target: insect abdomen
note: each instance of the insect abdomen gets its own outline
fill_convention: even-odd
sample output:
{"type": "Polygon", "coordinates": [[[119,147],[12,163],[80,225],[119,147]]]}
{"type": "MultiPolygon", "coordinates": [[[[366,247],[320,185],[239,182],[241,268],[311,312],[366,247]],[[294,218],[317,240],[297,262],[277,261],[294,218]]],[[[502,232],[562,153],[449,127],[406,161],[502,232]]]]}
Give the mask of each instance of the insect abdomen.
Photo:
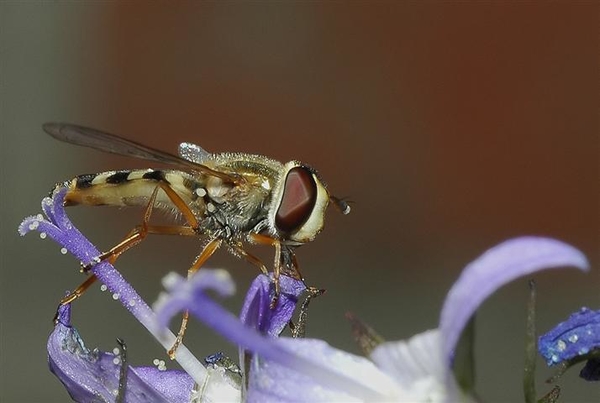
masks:
{"type": "MultiPolygon", "coordinates": [[[[179,172],[161,170],[147,169],[145,170],[133,170],[111,171],[93,174],[80,175],[62,185],[68,188],[65,200],[65,205],[69,206],[81,204],[86,205],[135,206],[144,205],[160,182],[166,183],[181,196],[184,200],[189,202],[192,193],[191,188],[193,187],[191,181],[179,172]]],[[[157,192],[157,202],[170,204],[169,200],[163,192],[157,192]]]]}

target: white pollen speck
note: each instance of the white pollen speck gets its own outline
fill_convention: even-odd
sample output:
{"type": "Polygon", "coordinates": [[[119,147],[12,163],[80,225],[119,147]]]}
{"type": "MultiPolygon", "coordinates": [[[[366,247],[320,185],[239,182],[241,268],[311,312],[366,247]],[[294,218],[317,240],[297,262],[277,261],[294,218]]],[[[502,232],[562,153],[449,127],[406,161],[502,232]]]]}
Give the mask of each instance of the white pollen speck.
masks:
{"type": "Polygon", "coordinates": [[[68,252],[66,248],[62,247],[64,248],[61,248],[60,253],[64,255],[68,253],[66,252],[68,252]]]}
{"type": "Polygon", "coordinates": [[[561,352],[565,350],[567,346],[565,342],[562,340],[558,340],[557,343],[557,350],[561,352]]]}
{"type": "Polygon", "coordinates": [[[569,336],[568,339],[571,343],[576,343],[578,340],[578,336],[577,334],[573,334],[569,336]]]}
{"type": "Polygon", "coordinates": [[[100,290],[103,292],[107,290],[107,286],[104,284],[103,283],[100,287],[100,290]]]}
{"type": "Polygon", "coordinates": [[[119,355],[120,353],[120,352],[119,348],[115,347],[114,349],[113,347],[113,351],[112,349],[114,355],[119,355]]]}
{"type": "Polygon", "coordinates": [[[41,214],[37,214],[36,219],[40,221],[44,219],[43,215],[41,214]]]}
{"type": "Polygon", "coordinates": [[[207,205],[207,210],[211,213],[213,213],[216,209],[214,205],[215,204],[209,203],[207,205]]]}
{"type": "Polygon", "coordinates": [[[585,347],[581,348],[578,352],[579,355],[583,355],[589,353],[589,348],[585,347]]]}
{"type": "Polygon", "coordinates": [[[157,358],[156,357],[153,361],[153,365],[158,366],[160,362],[161,361],[157,358]]]}
{"type": "Polygon", "coordinates": [[[112,297],[114,300],[118,300],[120,296],[118,293],[114,293],[112,296],[112,297]]]}
{"type": "Polygon", "coordinates": [[[39,223],[38,221],[34,221],[28,226],[29,230],[34,230],[39,227],[39,223]]]}
{"type": "Polygon", "coordinates": [[[53,202],[51,198],[44,198],[44,204],[48,206],[52,206],[53,204],[53,202]]]}
{"type": "Polygon", "coordinates": [[[552,354],[551,359],[553,362],[557,362],[559,361],[559,357],[557,355],[553,355],[552,354]]]}
{"type": "Polygon", "coordinates": [[[121,361],[119,357],[116,357],[112,359],[113,363],[113,364],[118,365],[122,362],[121,361]]]}
{"type": "Polygon", "coordinates": [[[264,189],[269,190],[271,189],[270,182],[267,180],[266,180],[262,182],[261,185],[264,189]]]}
{"type": "Polygon", "coordinates": [[[137,305],[136,304],[135,300],[130,300],[128,303],[128,305],[133,307],[133,306],[137,305]]]}
{"type": "Polygon", "coordinates": [[[47,235],[45,232],[41,232],[39,235],[41,239],[45,239],[47,235]]]}
{"type": "Polygon", "coordinates": [[[197,188],[195,191],[196,195],[200,197],[204,197],[206,194],[206,190],[202,188],[197,188]]]}

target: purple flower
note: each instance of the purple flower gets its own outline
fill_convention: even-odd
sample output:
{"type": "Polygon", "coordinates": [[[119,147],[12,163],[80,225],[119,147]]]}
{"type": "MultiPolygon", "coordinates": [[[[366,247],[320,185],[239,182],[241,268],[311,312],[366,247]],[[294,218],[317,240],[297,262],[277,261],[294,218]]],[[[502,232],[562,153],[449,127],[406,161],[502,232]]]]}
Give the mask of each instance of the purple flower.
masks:
{"type": "Polygon", "coordinates": [[[579,356],[588,354],[590,351],[600,346],[600,311],[594,311],[584,307],[577,312],[573,313],[567,320],[559,324],[554,328],[539,338],[538,349],[540,353],[547,361],[547,365],[554,365],[559,363],[579,356]]]}
{"type": "MultiPolygon", "coordinates": [[[[451,370],[456,346],[463,329],[481,303],[501,286],[519,277],[546,269],[571,266],[587,271],[588,264],[584,256],[577,250],[559,241],[543,238],[525,237],[507,241],[489,250],[465,268],[459,279],[450,290],[442,311],[439,328],[419,334],[408,340],[384,343],[375,348],[367,359],[334,348],[320,340],[263,337],[262,332],[244,325],[248,323],[248,317],[238,321],[217,304],[206,301],[205,289],[199,285],[200,279],[185,280],[180,277],[169,286],[170,296],[161,300],[156,309],[159,319],[165,324],[174,313],[187,309],[197,318],[208,324],[232,342],[253,353],[254,357],[250,365],[249,380],[247,395],[248,401],[373,401],[388,400],[417,402],[469,400],[458,387],[451,370]]],[[[267,306],[270,299],[267,292],[253,292],[245,305],[267,306]]]]}
{"type": "MultiPolygon", "coordinates": [[[[120,376],[122,362],[119,352],[109,353],[87,349],[78,333],[70,324],[71,305],[65,305],[59,308],[58,317],[58,322],[48,341],[48,357],[50,369],[63,383],[73,400],[81,402],[100,401],[110,402],[115,400],[119,388],[120,376]]],[[[128,402],[180,402],[189,401],[190,392],[194,386],[194,381],[185,371],[164,371],[154,367],[132,367],[128,366],[124,399],[128,402]]]]}
{"type": "MultiPolygon", "coordinates": [[[[141,300],[113,267],[104,262],[94,265],[93,272],[155,336],[168,349],[174,339],[165,326],[174,314],[186,310],[242,349],[240,356],[251,357],[251,361],[239,360],[247,364],[245,381],[236,383],[225,368],[211,366],[204,368],[183,345],[178,349],[177,358],[188,375],[171,371],[155,371],[129,368],[128,373],[145,374],[127,377],[126,397],[128,402],[146,401],[139,398],[154,393],[158,400],[181,402],[196,398],[218,400],[239,400],[243,397],[249,402],[288,401],[440,401],[473,400],[457,384],[452,369],[457,343],[466,325],[481,303],[497,289],[516,278],[546,269],[570,266],[587,271],[588,263],[580,252],[567,244],[547,238],[525,237],[507,241],[491,249],[467,266],[448,294],[442,310],[439,327],[417,335],[406,341],[385,342],[377,346],[366,359],[335,348],[320,340],[277,337],[287,323],[304,288],[301,282],[282,276],[282,293],[274,310],[270,308],[273,292],[270,279],[261,275],[254,282],[247,296],[240,320],[208,296],[208,289],[224,296],[234,293],[233,282],[225,271],[202,270],[189,281],[173,273],[164,280],[169,295],[163,295],[154,307],[156,314],[141,300]],[[239,391],[247,382],[248,389],[239,391]]],[[[120,366],[114,363],[115,355],[87,350],[69,323],[69,308],[64,306],[59,314],[59,322],[49,340],[50,365],[76,400],[88,400],[92,396],[108,400],[115,393],[120,366]]],[[[99,253],[68,221],[62,208],[63,192],[59,192],[50,204],[46,199],[42,205],[51,223],[40,217],[29,217],[20,227],[21,234],[33,229],[45,232],[85,263],[92,261],[99,253]]]]}
{"type": "MultiPolygon", "coordinates": [[[[577,312],[573,313],[567,320],[559,324],[551,330],[539,338],[538,346],[538,350],[550,366],[584,357],[600,348],[600,311],[594,311],[584,307],[577,312]]],[[[597,357],[589,360],[586,365],[581,371],[580,376],[587,380],[600,380],[600,363],[597,357]]]]}
{"type": "MultiPolygon", "coordinates": [[[[73,398],[78,401],[90,401],[89,396],[106,396],[107,391],[116,392],[114,379],[118,379],[119,373],[116,367],[109,368],[105,366],[107,354],[96,351],[90,353],[84,346],[76,331],[70,327],[70,307],[62,307],[59,312],[59,320],[49,340],[48,349],[51,369],[65,385],[73,398]],[[89,368],[90,376],[85,376],[79,372],[84,368],[89,368]],[[106,378],[106,384],[102,384],[94,380],[106,378]]],[[[33,230],[39,231],[41,239],[49,237],[61,245],[63,253],[70,252],[84,264],[94,262],[100,253],[73,225],[66,215],[63,205],[66,189],[61,189],[54,193],[52,198],[43,198],[42,207],[47,219],[40,214],[26,218],[19,227],[19,232],[22,236],[33,230]]],[[[93,265],[91,271],[112,295],[116,299],[167,349],[173,345],[176,336],[168,329],[163,329],[157,326],[156,315],[118,271],[105,260],[93,265]]],[[[202,385],[208,377],[207,370],[185,345],[180,345],[175,358],[195,384],[202,385]]],[[[148,388],[166,392],[172,389],[161,386],[172,383],[181,384],[181,372],[173,373],[174,382],[166,382],[170,374],[154,372],[143,368],[137,370],[143,382],[148,382],[148,388]]],[[[211,382],[214,387],[205,391],[207,395],[231,396],[237,392],[225,383],[211,382]]],[[[175,399],[183,393],[177,390],[176,393],[167,393],[165,402],[188,401],[175,399]]],[[[130,402],[142,402],[155,400],[126,400],[130,402]]],[[[135,381],[128,379],[128,384],[135,381]]]]}

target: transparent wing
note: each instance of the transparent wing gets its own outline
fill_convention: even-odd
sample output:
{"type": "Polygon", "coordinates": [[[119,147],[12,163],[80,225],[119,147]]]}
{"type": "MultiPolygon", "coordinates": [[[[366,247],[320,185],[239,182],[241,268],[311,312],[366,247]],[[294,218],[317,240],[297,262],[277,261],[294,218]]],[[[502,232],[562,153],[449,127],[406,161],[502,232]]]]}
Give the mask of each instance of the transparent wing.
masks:
{"type": "MultiPolygon", "coordinates": [[[[146,146],[131,140],[124,139],[118,136],[82,126],[64,123],[47,123],[43,125],[44,131],[56,139],[69,143],[81,146],[88,147],[105,152],[173,165],[186,168],[195,171],[218,177],[228,182],[235,182],[234,178],[227,174],[209,168],[192,159],[185,159],[175,155],[146,146]]],[[[203,151],[200,147],[196,146],[203,151]]]]}
{"type": "Polygon", "coordinates": [[[178,153],[180,157],[186,160],[193,162],[197,164],[201,164],[205,161],[210,157],[210,153],[205,150],[201,147],[197,145],[192,143],[184,142],[179,145],[178,153]]]}

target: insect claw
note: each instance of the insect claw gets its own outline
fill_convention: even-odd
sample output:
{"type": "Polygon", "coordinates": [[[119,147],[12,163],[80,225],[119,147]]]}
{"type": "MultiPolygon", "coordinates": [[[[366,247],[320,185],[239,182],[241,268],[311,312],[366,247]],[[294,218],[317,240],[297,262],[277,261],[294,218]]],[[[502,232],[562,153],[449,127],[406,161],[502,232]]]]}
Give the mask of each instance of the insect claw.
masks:
{"type": "Polygon", "coordinates": [[[312,299],[317,297],[325,293],[327,291],[324,289],[320,289],[310,286],[306,288],[307,295],[304,301],[301,305],[300,311],[298,317],[298,323],[294,324],[292,320],[289,321],[289,324],[293,339],[294,338],[304,338],[306,329],[306,325],[308,317],[308,307],[312,299]]]}
{"type": "Polygon", "coordinates": [[[104,255],[93,257],[91,262],[86,264],[84,262],[80,262],[80,272],[87,274],[96,265],[101,262],[105,259],[104,255]]]}
{"type": "Polygon", "coordinates": [[[83,273],[87,273],[91,270],[93,266],[90,264],[86,264],[82,262],[80,262],[80,272],[83,273]]]}
{"type": "Polygon", "coordinates": [[[277,304],[279,298],[279,294],[277,293],[275,293],[272,298],[270,304],[270,309],[273,310],[274,310],[277,304]]]}
{"type": "Polygon", "coordinates": [[[59,322],[59,310],[62,305],[63,307],[63,304],[59,304],[56,310],[55,314],[53,318],[53,324],[56,326],[59,322]]]}

